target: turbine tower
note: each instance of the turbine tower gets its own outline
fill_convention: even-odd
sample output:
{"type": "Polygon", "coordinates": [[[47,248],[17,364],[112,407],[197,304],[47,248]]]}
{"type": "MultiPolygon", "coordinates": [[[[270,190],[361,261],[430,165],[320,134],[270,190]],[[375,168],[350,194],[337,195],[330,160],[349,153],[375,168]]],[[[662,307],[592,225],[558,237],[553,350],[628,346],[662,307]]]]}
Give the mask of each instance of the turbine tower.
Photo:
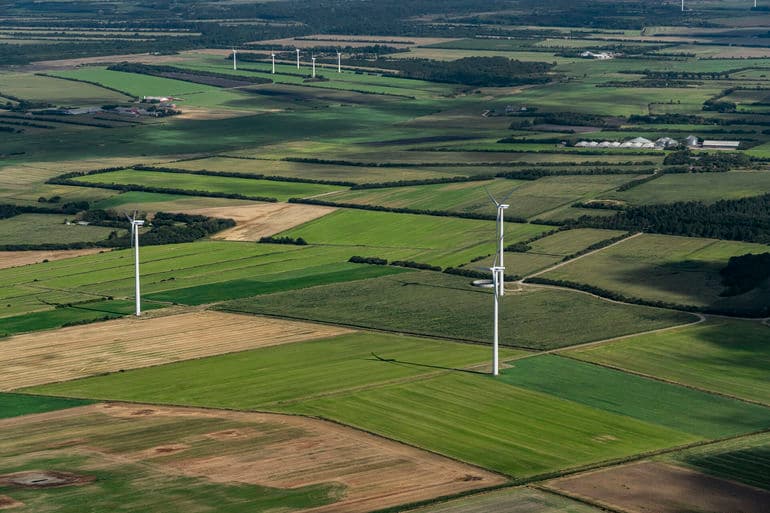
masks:
{"type": "Polygon", "coordinates": [[[684,0],[681,0],[681,11],[683,12],[685,11],[685,7],[684,0]]]}
{"type": "Polygon", "coordinates": [[[234,47],[232,50],[233,60],[233,70],[237,70],[237,51],[234,47]]]}
{"type": "Polygon", "coordinates": [[[316,78],[316,59],[313,55],[311,58],[312,62],[312,78],[316,78]]]}
{"type": "Polygon", "coordinates": [[[131,225],[131,246],[134,247],[135,259],[135,314],[138,318],[141,314],[140,277],[139,270],[139,228],[144,225],[145,221],[137,218],[137,213],[135,210],[133,217],[126,214],[126,215],[131,225]]]}
{"type": "Polygon", "coordinates": [[[492,373],[495,377],[499,375],[499,321],[500,299],[502,288],[501,283],[505,268],[496,264],[489,269],[492,271],[494,292],[493,334],[493,356],[492,373]]]}
{"type": "MultiPolygon", "coordinates": [[[[339,51],[337,51],[338,63],[338,73],[341,73],[341,52],[339,51]]],[[[755,1],[756,3],[756,0],[755,1]]]]}
{"type": "Polygon", "coordinates": [[[300,67],[300,49],[297,48],[296,51],[297,58],[296,63],[297,68],[299,71],[300,67]]]}
{"type": "Polygon", "coordinates": [[[495,283],[496,291],[500,296],[504,295],[504,244],[504,211],[510,207],[504,202],[509,198],[513,191],[500,201],[497,201],[491,193],[485,187],[485,191],[497,209],[496,223],[497,241],[497,249],[496,262],[495,266],[500,274],[499,278],[495,283]]]}
{"type": "Polygon", "coordinates": [[[275,74],[275,59],[276,55],[273,51],[271,54],[272,60],[272,74],[275,74]]]}

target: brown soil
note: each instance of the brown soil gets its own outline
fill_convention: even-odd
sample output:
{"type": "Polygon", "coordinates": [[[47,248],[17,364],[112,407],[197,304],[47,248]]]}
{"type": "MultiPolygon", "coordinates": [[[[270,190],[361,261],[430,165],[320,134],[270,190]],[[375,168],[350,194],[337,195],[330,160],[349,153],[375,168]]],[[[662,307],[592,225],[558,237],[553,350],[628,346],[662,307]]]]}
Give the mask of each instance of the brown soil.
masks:
{"type": "Polygon", "coordinates": [[[770,492],[764,491],[683,468],[655,462],[641,462],[579,475],[549,482],[546,486],[572,496],[596,502],[606,507],[624,510],[630,513],[678,513],[693,511],[704,513],[768,513],[770,509],[770,492]]]}
{"type": "Polygon", "coordinates": [[[217,207],[188,210],[187,213],[234,219],[238,223],[235,227],[216,234],[213,238],[217,239],[239,241],[257,241],[260,237],[273,235],[323,216],[337,209],[323,206],[283,203],[262,203],[250,205],[229,207],[217,207]]]}
{"type": "Polygon", "coordinates": [[[44,260],[52,261],[70,258],[97,253],[101,251],[110,251],[103,248],[90,248],[88,249],[52,251],[0,251],[0,269],[26,265],[42,262],[44,260]]]}
{"type": "Polygon", "coordinates": [[[63,328],[55,331],[40,332],[6,338],[0,346],[0,390],[7,390],[82,377],[102,373],[149,366],[255,348],[328,337],[351,332],[346,329],[324,325],[218,312],[201,311],[160,317],[126,318],[94,324],[63,328]]]}
{"type": "MultiPolygon", "coordinates": [[[[202,478],[215,483],[241,483],[280,488],[293,488],[322,484],[339,484],[342,490],[338,502],[309,511],[343,513],[362,513],[378,509],[505,483],[507,478],[453,460],[334,423],[300,416],[164,406],[111,403],[93,405],[0,420],[0,436],[7,451],[20,450],[16,446],[37,447],[39,441],[72,440],[74,430],[85,440],[79,446],[62,449],[63,454],[99,457],[99,461],[110,460],[117,466],[138,463],[151,472],[202,478]],[[184,433],[178,441],[148,447],[159,425],[180,425],[184,433]],[[116,429],[121,433],[119,445],[114,449],[116,429]],[[133,415],[140,410],[153,410],[151,415],[133,415]],[[211,425],[222,425],[223,429],[211,432],[211,425]]],[[[35,456],[35,452],[26,454],[27,459],[35,456]]]]}
{"type": "Polygon", "coordinates": [[[6,495],[0,495],[0,509],[8,509],[16,507],[23,506],[23,503],[12,498],[6,495]]]}
{"type": "Polygon", "coordinates": [[[38,470],[37,470],[0,475],[0,485],[21,488],[46,488],[81,485],[95,481],[95,476],[81,475],[69,472],[38,470]]]}

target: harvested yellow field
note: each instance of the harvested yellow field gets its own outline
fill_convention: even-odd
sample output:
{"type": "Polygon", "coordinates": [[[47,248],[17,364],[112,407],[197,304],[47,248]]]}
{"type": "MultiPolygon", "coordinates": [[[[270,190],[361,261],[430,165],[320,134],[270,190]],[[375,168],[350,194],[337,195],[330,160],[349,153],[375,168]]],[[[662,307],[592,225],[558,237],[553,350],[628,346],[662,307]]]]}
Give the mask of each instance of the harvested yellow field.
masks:
{"type": "Polygon", "coordinates": [[[103,248],[87,248],[89,249],[71,250],[43,251],[0,251],[0,269],[20,266],[43,262],[45,260],[52,261],[70,258],[97,253],[101,251],[110,251],[103,248]]]}
{"type": "MultiPolygon", "coordinates": [[[[119,472],[128,465],[142,471],[120,486],[136,487],[139,495],[163,491],[165,476],[184,476],[197,479],[186,484],[191,490],[203,486],[234,484],[296,490],[313,485],[327,487],[331,500],[329,504],[303,510],[316,512],[359,513],[505,483],[506,478],[460,462],[331,422],[297,416],[149,405],[111,403],[92,405],[53,412],[0,420],[0,457],[10,465],[19,465],[45,454],[46,458],[61,458],[79,463],[59,470],[87,476],[87,469],[100,468],[119,472]]],[[[90,494],[100,494],[97,483],[70,488],[70,493],[81,494],[85,503],[90,494]]]]}
{"type": "Polygon", "coordinates": [[[169,363],[189,359],[307,340],[325,338],[351,332],[345,328],[276,319],[216,312],[203,311],[176,315],[142,318],[126,318],[82,326],[67,327],[55,331],[39,332],[6,338],[0,346],[0,390],[4,391],[53,382],[64,381],[102,373],[169,363]]]}
{"type": "Polygon", "coordinates": [[[212,238],[217,239],[236,241],[257,241],[260,237],[273,235],[313,220],[336,210],[336,208],[323,206],[285,203],[261,203],[249,205],[226,207],[216,207],[190,210],[186,213],[233,219],[238,224],[230,229],[218,233],[212,238]]]}

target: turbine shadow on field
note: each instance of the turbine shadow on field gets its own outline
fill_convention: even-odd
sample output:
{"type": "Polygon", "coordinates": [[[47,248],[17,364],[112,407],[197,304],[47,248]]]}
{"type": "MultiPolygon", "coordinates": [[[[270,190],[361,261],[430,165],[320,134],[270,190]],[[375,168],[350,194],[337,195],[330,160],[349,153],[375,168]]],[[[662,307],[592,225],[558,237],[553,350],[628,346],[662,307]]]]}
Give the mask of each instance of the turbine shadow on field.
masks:
{"type": "Polygon", "coordinates": [[[451,367],[413,362],[404,361],[393,359],[384,358],[373,352],[371,354],[373,358],[366,358],[370,361],[377,361],[399,365],[406,367],[420,367],[441,370],[460,372],[481,375],[485,375],[488,373],[473,370],[451,367]]]}

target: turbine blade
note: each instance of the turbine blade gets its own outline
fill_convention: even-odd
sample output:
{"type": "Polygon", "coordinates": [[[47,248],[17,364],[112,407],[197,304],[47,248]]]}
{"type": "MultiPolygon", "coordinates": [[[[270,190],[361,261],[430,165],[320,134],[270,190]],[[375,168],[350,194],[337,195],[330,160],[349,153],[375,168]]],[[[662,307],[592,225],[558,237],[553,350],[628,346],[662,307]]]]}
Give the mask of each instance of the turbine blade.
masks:
{"type": "Polygon", "coordinates": [[[490,199],[496,206],[499,205],[499,204],[492,194],[489,191],[485,185],[483,188],[485,192],[490,199]]]}
{"type": "Polygon", "coordinates": [[[506,202],[512,195],[515,192],[516,188],[514,188],[499,202],[502,203],[506,203],[506,202]]]}

